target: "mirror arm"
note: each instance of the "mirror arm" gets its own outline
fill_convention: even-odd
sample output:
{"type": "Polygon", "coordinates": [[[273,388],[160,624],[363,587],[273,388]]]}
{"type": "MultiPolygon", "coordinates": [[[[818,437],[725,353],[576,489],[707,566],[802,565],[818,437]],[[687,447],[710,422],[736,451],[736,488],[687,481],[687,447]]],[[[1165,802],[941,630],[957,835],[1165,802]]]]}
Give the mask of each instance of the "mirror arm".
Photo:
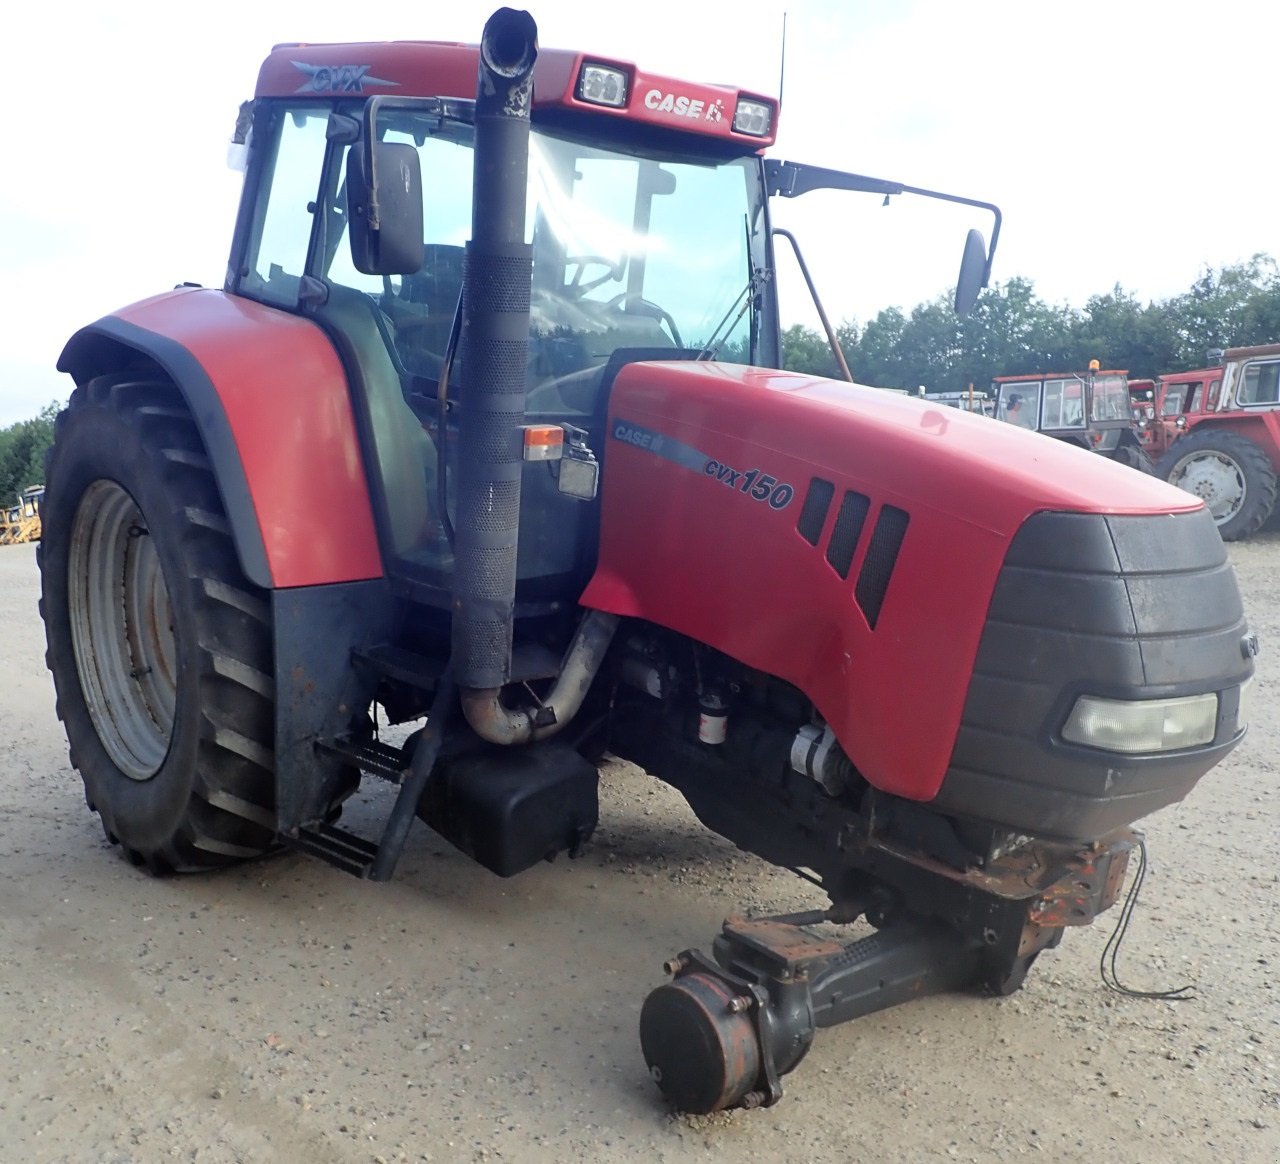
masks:
{"type": "Polygon", "coordinates": [[[833,189],[882,194],[887,198],[899,194],[908,194],[970,206],[992,213],[994,221],[984,269],[983,286],[988,286],[1003,216],[998,206],[991,203],[872,177],[792,162],[765,159],[766,188],[769,195],[792,198],[817,189],[833,189]]]}
{"type": "Polygon", "coordinates": [[[374,146],[376,138],[377,113],[385,98],[381,96],[373,96],[366,101],[364,109],[365,127],[363,137],[364,162],[368,192],[366,214],[369,230],[374,233],[381,229],[380,210],[374,146]]]}

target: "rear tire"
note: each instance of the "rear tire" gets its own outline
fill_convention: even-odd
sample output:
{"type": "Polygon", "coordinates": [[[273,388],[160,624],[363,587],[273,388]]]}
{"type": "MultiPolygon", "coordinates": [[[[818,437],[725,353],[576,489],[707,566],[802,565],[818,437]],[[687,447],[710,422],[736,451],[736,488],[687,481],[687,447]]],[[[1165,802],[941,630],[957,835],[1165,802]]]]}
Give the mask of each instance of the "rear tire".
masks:
{"type": "Polygon", "coordinates": [[[1253,442],[1235,433],[1214,429],[1201,429],[1177,440],[1161,460],[1156,470],[1158,476],[1205,501],[1224,541],[1238,540],[1257,532],[1275,509],[1277,490],[1276,474],[1266,454],[1253,442]]]}
{"type": "Polygon", "coordinates": [[[273,623],[269,595],[243,578],[214,476],[187,405],[171,383],[110,374],[77,389],[58,420],[47,464],[43,543],[39,550],[47,655],[73,764],[82,776],[87,801],[129,860],[157,873],[223,866],[268,852],[275,839],[273,623]]]}

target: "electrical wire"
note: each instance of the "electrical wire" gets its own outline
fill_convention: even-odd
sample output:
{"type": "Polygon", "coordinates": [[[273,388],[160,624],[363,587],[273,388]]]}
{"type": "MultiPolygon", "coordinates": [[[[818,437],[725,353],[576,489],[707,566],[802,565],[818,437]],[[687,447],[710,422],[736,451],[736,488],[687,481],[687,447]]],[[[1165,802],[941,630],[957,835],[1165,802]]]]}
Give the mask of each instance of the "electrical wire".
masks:
{"type": "Polygon", "coordinates": [[[1140,834],[1137,838],[1138,858],[1136,870],[1115,927],[1102,953],[1100,960],[1100,973],[1104,985],[1114,992],[1128,997],[1174,1001],[1186,1001],[1196,998],[1195,987],[1192,983],[1173,989],[1149,991],[1135,990],[1120,983],[1117,961],[1120,948],[1127,934],[1129,926],[1146,874],[1148,863],[1145,840],[1140,834]]]}

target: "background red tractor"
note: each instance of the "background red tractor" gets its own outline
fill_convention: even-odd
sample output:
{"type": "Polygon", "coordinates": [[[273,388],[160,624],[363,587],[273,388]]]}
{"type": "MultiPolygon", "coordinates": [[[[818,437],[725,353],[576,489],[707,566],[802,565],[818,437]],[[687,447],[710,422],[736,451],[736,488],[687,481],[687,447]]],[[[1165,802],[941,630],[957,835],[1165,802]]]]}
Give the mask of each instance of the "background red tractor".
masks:
{"type": "MultiPolygon", "coordinates": [[[[642,1009],[641,1050],[665,1095],[691,1112],[773,1103],[820,1028],[948,987],[1014,991],[1038,955],[1116,900],[1139,817],[1180,798],[1240,740],[1253,645],[1220,537],[1199,499],[1075,449],[925,401],[778,370],[780,329],[769,202],[822,188],[946,200],[1000,224],[994,205],[769,157],[778,103],[767,95],[653,75],[626,61],[538,48],[529,14],[500,9],[476,46],[422,42],[277,46],[238,125],[248,170],[224,288],[166,291],[81,328],[59,361],[77,383],[48,461],[41,601],[59,710],[90,807],[129,860],[156,873],[218,867],[291,845],[364,877],[390,878],[415,814],[491,872],[505,877],[588,842],[598,816],[596,760],[608,749],[679,789],[708,828],[821,886],[831,906],[802,916],[728,920],[709,954],[685,949],[642,1009]],[[343,802],[364,778],[395,788],[380,836],[358,836],[336,822],[343,802]],[[875,931],[840,943],[805,927],[861,920],[875,931]],[[384,723],[407,725],[403,743],[382,735],[384,723]]],[[[966,311],[991,273],[992,250],[975,229],[966,240],[956,306],[966,311]]]]}
{"type": "Polygon", "coordinates": [[[1275,510],[1280,452],[1280,344],[1226,349],[1221,363],[1204,369],[1160,376],[1155,391],[1155,416],[1151,426],[1151,448],[1159,476],[1203,499],[1225,540],[1238,540],[1259,531],[1275,510]]]}

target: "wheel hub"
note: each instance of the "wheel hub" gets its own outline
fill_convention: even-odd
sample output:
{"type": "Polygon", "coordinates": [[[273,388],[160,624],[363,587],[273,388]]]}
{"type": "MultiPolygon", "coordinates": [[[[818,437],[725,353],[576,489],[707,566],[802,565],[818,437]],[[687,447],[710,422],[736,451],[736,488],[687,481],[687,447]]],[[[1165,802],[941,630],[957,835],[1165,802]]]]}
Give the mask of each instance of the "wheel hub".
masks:
{"type": "Polygon", "coordinates": [[[100,741],[115,765],[130,779],[145,780],[157,773],[167,753],[174,723],[177,686],[172,608],[159,557],[141,512],[129,493],[113,481],[97,480],[84,493],[73,521],[68,562],[69,619],[74,655],[88,711],[100,741]]]}
{"type": "Polygon", "coordinates": [[[1233,459],[1219,452],[1197,454],[1181,464],[1170,477],[1169,482],[1202,499],[1218,525],[1228,521],[1239,512],[1244,502],[1246,491],[1244,475],[1233,459]]]}

